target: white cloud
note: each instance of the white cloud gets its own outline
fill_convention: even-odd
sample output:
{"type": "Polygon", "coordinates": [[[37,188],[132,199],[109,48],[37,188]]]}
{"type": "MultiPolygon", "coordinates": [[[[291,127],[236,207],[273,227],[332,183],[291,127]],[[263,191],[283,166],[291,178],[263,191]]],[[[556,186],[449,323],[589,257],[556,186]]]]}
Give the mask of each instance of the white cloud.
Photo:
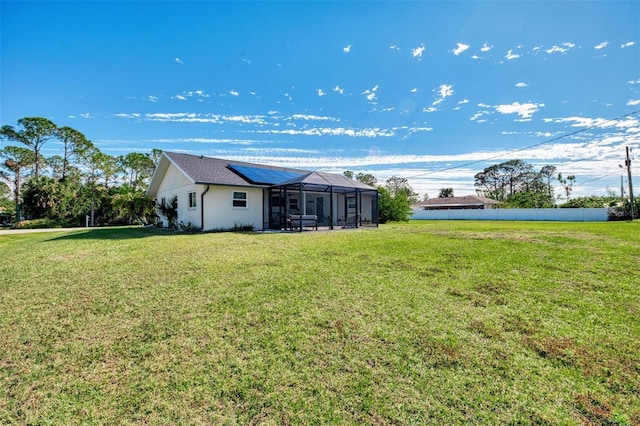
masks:
{"type": "Polygon", "coordinates": [[[352,46],[351,45],[347,45],[347,46],[343,48],[343,52],[345,53],[349,53],[351,49],[352,46]]]}
{"type": "Polygon", "coordinates": [[[401,50],[399,49],[401,48],[396,45],[391,45],[389,48],[393,50],[401,50]]]}
{"type": "Polygon", "coordinates": [[[144,120],[159,122],[176,122],[199,123],[210,123],[221,124],[230,122],[233,123],[259,124],[261,125],[266,124],[265,117],[257,115],[253,116],[249,115],[230,116],[228,115],[191,113],[149,113],[144,116],[144,120]]]}
{"type": "Polygon", "coordinates": [[[630,41],[630,42],[625,43],[621,45],[621,49],[622,48],[630,47],[636,44],[634,41],[630,41]]]}
{"type": "Polygon", "coordinates": [[[559,53],[562,54],[566,53],[571,48],[575,47],[574,43],[567,42],[563,42],[561,45],[564,47],[557,46],[555,45],[551,48],[545,51],[549,54],[559,53]]]}
{"type": "Polygon", "coordinates": [[[345,90],[338,85],[336,85],[332,90],[335,92],[340,93],[338,94],[343,95],[345,90]]]}
{"type": "Polygon", "coordinates": [[[414,49],[412,49],[412,56],[415,58],[421,58],[422,55],[426,48],[425,48],[424,44],[420,44],[422,45],[414,49]]]}
{"type": "Polygon", "coordinates": [[[452,50],[452,53],[457,56],[464,52],[465,51],[470,48],[470,46],[462,43],[457,43],[457,47],[456,48],[452,50]]]}
{"type": "Polygon", "coordinates": [[[180,64],[184,64],[184,63],[180,58],[176,57],[175,60],[176,63],[180,64]]]}
{"type": "Polygon", "coordinates": [[[89,113],[82,113],[78,115],[81,117],[86,119],[90,119],[97,118],[89,113]]]}
{"type": "Polygon", "coordinates": [[[486,43],[484,43],[481,48],[480,51],[483,52],[487,52],[491,50],[492,50],[493,46],[491,46],[486,43]]]}
{"type": "Polygon", "coordinates": [[[326,96],[326,92],[325,92],[321,89],[317,89],[316,91],[318,95],[318,96],[323,97],[321,96],[326,96]]]}
{"type": "Polygon", "coordinates": [[[520,104],[519,102],[515,102],[511,104],[496,105],[494,108],[500,113],[503,114],[517,114],[523,119],[527,119],[529,118],[542,107],[544,107],[544,104],[528,103],[520,104]]]}
{"type": "Polygon", "coordinates": [[[477,55],[472,55],[471,58],[475,60],[481,59],[482,58],[477,55]]]}
{"type": "Polygon", "coordinates": [[[513,52],[514,51],[510,50],[506,53],[508,54],[504,57],[508,60],[512,60],[520,57],[520,55],[518,54],[513,53],[513,52]]]}
{"type": "Polygon", "coordinates": [[[469,101],[468,99],[463,99],[457,103],[456,107],[453,108],[454,111],[460,110],[461,106],[470,102],[469,101]]]}
{"type": "Polygon", "coordinates": [[[418,90],[417,88],[413,88],[409,91],[412,93],[416,93],[418,90]]]}
{"type": "Polygon", "coordinates": [[[229,90],[229,94],[232,96],[236,97],[239,96],[239,92],[238,92],[234,90],[229,90]]]}
{"type": "Polygon", "coordinates": [[[605,41],[598,44],[599,45],[594,46],[594,49],[599,50],[604,48],[608,46],[609,42],[605,41]]]}
{"type": "Polygon", "coordinates": [[[188,99],[184,96],[180,95],[176,95],[176,98],[180,100],[183,100],[184,101],[188,99]]]}
{"type": "Polygon", "coordinates": [[[431,107],[425,108],[422,109],[422,112],[429,113],[437,111],[437,108],[436,108],[432,106],[431,107]]]}
{"type": "Polygon", "coordinates": [[[380,137],[392,137],[396,134],[392,130],[388,130],[377,128],[353,129],[354,128],[326,128],[294,129],[289,129],[281,130],[273,129],[265,130],[245,131],[249,133],[268,134],[282,134],[293,135],[316,136],[338,136],[361,137],[371,138],[380,137]]]}
{"type": "Polygon", "coordinates": [[[320,116],[305,114],[294,114],[288,119],[295,120],[316,121],[340,121],[337,118],[328,116],[320,116]]]}
{"type": "Polygon", "coordinates": [[[211,138],[178,138],[174,139],[164,138],[154,139],[146,140],[146,142],[155,143],[169,143],[173,144],[186,143],[211,144],[221,144],[242,145],[247,146],[261,143],[260,141],[256,141],[243,139],[233,139],[221,138],[217,139],[211,138]]]}
{"type": "Polygon", "coordinates": [[[379,87],[378,84],[371,89],[368,89],[362,92],[361,94],[365,96],[368,100],[371,103],[375,104],[377,100],[377,95],[376,93],[379,87]]]}
{"type": "MultiPolygon", "coordinates": [[[[432,105],[434,106],[438,105],[444,101],[447,97],[452,96],[454,92],[453,87],[452,85],[443,84],[433,91],[437,93],[437,96],[435,101],[434,101],[432,105]]],[[[432,111],[427,111],[430,112],[432,111]]]]}
{"type": "Polygon", "coordinates": [[[522,88],[529,86],[527,85],[529,84],[522,82],[520,82],[516,84],[515,87],[522,88]]]}
{"type": "Polygon", "coordinates": [[[156,103],[159,102],[159,98],[155,96],[151,96],[151,95],[147,97],[148,101],[156,103]]]}
{"type": "Polygon", "coordinates": [[[640,99],[636,99],[638,100],[629,100],[626,105],[631,106],[633,106],[640,105],[640,99]]]}
{"type": "Polygon", "coordinates": [[[113,115],[116,117],[121,118],[126,118],[130,119],[135,118],[140,118],[140,114],[138,113],[130,113],[132,114],[124,113],[118,113],[113,115]]]}

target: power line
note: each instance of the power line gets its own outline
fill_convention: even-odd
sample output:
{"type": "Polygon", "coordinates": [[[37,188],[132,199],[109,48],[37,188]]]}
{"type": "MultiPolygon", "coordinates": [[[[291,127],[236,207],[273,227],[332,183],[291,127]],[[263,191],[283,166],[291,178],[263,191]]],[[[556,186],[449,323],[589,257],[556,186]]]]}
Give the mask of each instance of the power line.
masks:
{"type": "Polygon", "coordinates": [[[433,174],[446,171],[454,170],[500,158],[514,153],[523,151],[546,144],[560,140],[607,124],[631,116],[640,112],[640,109],[629,113],[621,115],[617,117],[609,119],[594,125],[568,133],[531,145],[486,158],[465,163],[460,165],[448,167],[432,171],[422,173],[407,177],[409,179],[433,174]]]}

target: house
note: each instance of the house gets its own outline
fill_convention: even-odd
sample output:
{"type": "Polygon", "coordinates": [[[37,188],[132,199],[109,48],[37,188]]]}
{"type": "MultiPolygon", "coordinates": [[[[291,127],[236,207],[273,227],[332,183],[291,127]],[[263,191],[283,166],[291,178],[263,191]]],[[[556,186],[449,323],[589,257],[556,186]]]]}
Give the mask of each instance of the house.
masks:
{"type": "Polygon", "coordinates": [[[498,201],[484,197],[472,195],[468,195],[470,196],[436,198],[428,199],[412,206],[413,210],[440,210],[463,209],[491,209],[496,207],[499,203],[498,201]]]}
{"type": "MultiPolygon", "coordinates": [[[[341,175],[265,165],[171,152],[164,152],[159,161],[146,194],[156,201],[156,205],[167,204],[177,200],[177,223],[189,224],[202,230],[229,229],[239,226],[250,226],[257,230],[297,228],[301,231],[308,224],[303,219],[314,218],[316,226],[324,226],[332,229],[336,226],[355,226],[369,225],[378,226],[378,189],[341,175]]],[[[161,216],[164,226],[168,226],[168,218],[161,216]]]]}

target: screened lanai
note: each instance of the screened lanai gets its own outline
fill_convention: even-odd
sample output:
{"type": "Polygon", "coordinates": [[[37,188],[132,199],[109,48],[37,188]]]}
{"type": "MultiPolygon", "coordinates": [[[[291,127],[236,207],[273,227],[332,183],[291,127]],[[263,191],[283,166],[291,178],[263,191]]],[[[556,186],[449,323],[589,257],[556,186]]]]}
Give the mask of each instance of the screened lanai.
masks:
{"type": "Polygon", "coordinates": [[[270,229],[283,229],[294,227],[302,231],[304,217],[315,216],[318,226],[323,226],[333,230],[335,226],[342,227],[378,226],[379,221],[378,200],[378,193],[377,189],[358,181],[339,175],[321,172],[312,172],[296,176],[268,188],[268,205],[269,225],[270,229]]]}

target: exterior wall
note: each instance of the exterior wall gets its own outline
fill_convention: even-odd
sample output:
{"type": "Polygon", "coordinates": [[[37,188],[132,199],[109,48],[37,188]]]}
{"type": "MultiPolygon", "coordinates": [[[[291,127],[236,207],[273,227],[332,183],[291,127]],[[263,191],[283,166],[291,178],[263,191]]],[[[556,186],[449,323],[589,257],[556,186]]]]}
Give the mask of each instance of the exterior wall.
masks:
{"type": "MultiPolygon", "coordinates": [[[[202,191],[202,187],[191,183],[173,164],[170,164],[164,177],[158,189],[157,196],[157,201],[159,204],[164,197],[168,203],[174,196],[177,196],[178,202],[178,215],[177,222],[183,221],[185,224],[189,222],[196,227],[200,227],[199,203],[200,199],[199,195],[202,191]],[[189,209],[188,204],[188,194],[192,191],[196,191],[197,205],[196,209],[189,209]]],[[[167,220],[161,217],[164,227],[168,226],[167,220]]]]}
{"type": "MultiPolygon", "coordinates": [[[[263,216],[264,196],[262,188],[224,186],[214,186],[212,185],[204,197],[204,225],[203,230],[224,229],[230,229],[237,225],[253,225],[255,230],[260,230],[264,229],[263,216]],[[233,191],[247,192],[247,208],[233,207],[233,191]]],[[[200,185],[200,189],[197,202],[200,203],[200,193],[206,189],[206,185],[200,185]]],[[[196,209],[199,216],[200,214],[200,206],[196,209]]]]}
{"type": "MultiPolygon", "coordinates": [[[[205,230],[222,229],[229,229],[237,225],[253,225],[256,230],[263,230],[263,188],[220,186],[211,185],[208,192],[204,196],[204,207],[202,203],[202,193],[206,191],[207,186],[193,184],[171,163],[158,189],[157,198],[159,204],[164,197],[168,203],[176,195],[178,200],[178,208],[177,223],[190,224],[194,227],[205,230]],[[233,191],[247,192],[247,208],[233,207],[233,191]],[[189,209],[189,193],[196,191],[196,206],[189,209]],[[204,209],[204,228],[201,223],[202,206],[204,209]]],[[[168,226],[166,219],[162,218],[163,226],[168,226]]]]}
{"type": "Polygon", "coordinates": [[[526,221],[566,221],[591,222],[608,221],[608,209],[604,208],[552,208],[550,209],[490,209],[484,210],[478,209],[456,210],[415,210],[412,219],[419,220],[503,220],[526,221]]]}

